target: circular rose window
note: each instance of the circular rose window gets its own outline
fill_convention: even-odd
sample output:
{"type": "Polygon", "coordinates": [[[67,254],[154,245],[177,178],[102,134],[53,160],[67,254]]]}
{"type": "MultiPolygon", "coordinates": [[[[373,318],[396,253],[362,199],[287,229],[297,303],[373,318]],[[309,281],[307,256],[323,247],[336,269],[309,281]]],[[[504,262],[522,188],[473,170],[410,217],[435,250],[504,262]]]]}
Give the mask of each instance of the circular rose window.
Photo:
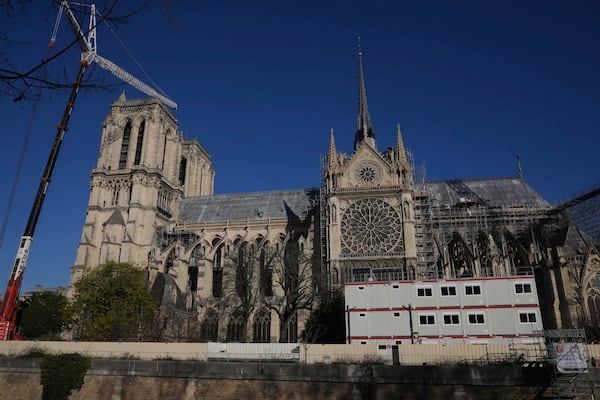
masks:
{"type": "Polygon", "coordinates": [[[342,242],[342,253],[355,254],[375,253],[379,254],[392,251],[402,239],[401,218],[398,212],[389,204],[383,200],[367,198],[359,200],[350,205],[343,213],[341,228],[342,242]]]}

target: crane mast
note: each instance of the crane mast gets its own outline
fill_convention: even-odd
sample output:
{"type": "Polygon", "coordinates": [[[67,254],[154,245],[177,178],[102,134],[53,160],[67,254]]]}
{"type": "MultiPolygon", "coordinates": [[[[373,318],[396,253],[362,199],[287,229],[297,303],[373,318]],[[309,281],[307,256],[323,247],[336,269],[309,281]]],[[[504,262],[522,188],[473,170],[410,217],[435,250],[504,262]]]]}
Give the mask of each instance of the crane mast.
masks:
{"type": "Polygon", "coordinates": [[[94,60],[102,67],[149,96],[157,97],[164,103],[173,108],[177,108],[177,104],[159,93],[110,61],[98,55],[96,51],[96,16],[95,5],[90,5],[91,11],[89,29],[86,37],[72,11],[67,0],[61,0],[61,5],[50,45],[53,46],[61,15],[64,10],[82,52],[79,70],[71,89],[69,98],[66,104],[45,168],[40,181],[24,232],[21,238],[15,259],[0,307],[0,341],[23,339],[18,330],[19,304],[18,299],[24,271],[37,224],[65,134],[68,130],[68,125],[85,71],[94,60]]]}
{"type": "Polygon", "coordinates": [[[32,206],[24,233],[20,241],[19,247],[3,299],[0,311],[0,340],[6,340],[21,339],[16,331],[17,319],[19,309],[18,304],[18,298],[24,270],[39,217],[61,146],[64,136],[68,129],[68,124],[84,73],[89,64],[82,60],[76,79],[73,85],[60,123],[57,127],[57,132],[32,206]]]}

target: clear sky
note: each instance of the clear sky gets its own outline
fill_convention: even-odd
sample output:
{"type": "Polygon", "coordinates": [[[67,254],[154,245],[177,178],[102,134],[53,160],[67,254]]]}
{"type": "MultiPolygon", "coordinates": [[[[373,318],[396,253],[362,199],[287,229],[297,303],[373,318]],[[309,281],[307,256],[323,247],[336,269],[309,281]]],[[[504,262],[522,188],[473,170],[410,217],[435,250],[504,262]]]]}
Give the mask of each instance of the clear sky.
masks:
{"type": "MultiPolygon", "coordinates": [[[[216,194],[320,186],[320,157],[327,152],[330,128],[334,128],[338,152],[352,152],[357,106],[357,36],[361,37],[369,109],[380,150],[395,145],[395,125],[400,122],[406,147],[413,151],[417,168],[425,164],[428,180],[517,176],[515,153],[519,151],[526,181],[551,203],[557,203],[599,182],[598,157],[600,144],[600,3],[592,0],[472,1],[306,1],[179,1],[165,18],[158,7],[145,10],[115,32],[153,80],[180,105],[175,113],[185,138],[197,137],[214,159],[216,194]]],[[[89,192],[89,174],[96,161],[103,120],[110,105],[124,89],[128,99],[144,96],[133,88],[123,86],[107,91],[81,91],[40,219],[24,279],[23,292],[35,286],[67,286],[82,229],[89,192]]],[[[0,284],[6,282],[68,93],[47,94],[39,106],[14,206],[0,254],[0,284]]],[[[47,9],[48,0],[35,2],[26,13],[0,14],[0,32],[17,36],[23,42],[6,54],[17,67],[26,69],[45,57],[56,13],[47,9]]],[[[31,103],[0,100],[2,144],[0,148],[0,218],[4,216],[23,141],[30,120],[31,103]]],[[[148,81],[108,29],[98,30],[98,52],[143,80],[148,81]]],[[[53,66],[73,80],[78,67],[78,52],[68,52],[53,66]]],[[[57,48],[74,37],[63,18],[57,48]]],[[[115,82],[108,73],[95,66],[86,75],[115,82]]]]}

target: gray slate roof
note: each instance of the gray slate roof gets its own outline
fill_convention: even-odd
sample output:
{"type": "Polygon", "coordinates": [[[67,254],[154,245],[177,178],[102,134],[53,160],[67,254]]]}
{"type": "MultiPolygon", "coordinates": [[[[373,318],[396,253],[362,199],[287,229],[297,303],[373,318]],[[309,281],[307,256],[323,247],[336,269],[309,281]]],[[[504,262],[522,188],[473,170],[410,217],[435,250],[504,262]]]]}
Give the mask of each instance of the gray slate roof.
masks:
{"type": "Polygon", "coordinates": [[[304,218],[308,210],[319,200],[319,188],[309,188],[307,189],[285,190],[204,196],[184,198],[180,206],[180,222],[188,224],[228,221],[251,220],[286,219],[294,216],[304,218]]]}
{"type": "MultiPolygon", "coordinates": [[[[186,224],[249,220],[288,219],[293,216],[304,218],[306,214],[319,200],[319,188],[308,188],[307,189],[285,190],[216,195],[184,198],[180,206],[180,222],[186,224]]],[[[451,206],[458,204],[466,200],[471,203],[477,203],[484,206],[505,208],[522,207],[547,208],[551,205],[537,193],[526,183],[518,177],[504,178],[436,181],[425,183],[435,205],[443,206],[447,204],[451,206]]]]}
{"type": "Polygon", "coordinates": [[[432,181],[425,184],[435,205],[441,206],[448,205],[452,206],[464,202],[470,202],[494,208],[528,207],[539,208],[548,208],[552,206],[536,192],[524,181],[518,177],[508,177],[504,178],[475,179],[461,180],[432,181]]]}

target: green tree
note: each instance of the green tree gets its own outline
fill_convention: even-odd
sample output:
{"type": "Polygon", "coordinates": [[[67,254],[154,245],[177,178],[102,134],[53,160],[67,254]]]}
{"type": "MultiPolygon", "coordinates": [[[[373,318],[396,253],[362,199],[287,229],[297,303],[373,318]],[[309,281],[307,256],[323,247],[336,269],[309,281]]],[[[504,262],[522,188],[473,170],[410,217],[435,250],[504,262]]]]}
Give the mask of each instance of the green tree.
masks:
{"type": "Polygon", "coordinates": [[[54,292],[34,292],[25,302],[21,322],[22,333],[25,338],[34,339],[55,340],[60,338],[60,334],[65,324],[67,300],[65,296],[54,292]]]}
{"type": "Polygon", "coordinates": [[[109,262],[86,274],[74,286],[74,294],[69,306],[71,321],[73,325],[75,338],[83,340],[100,341],[143,340],[151,334],[151,327],[157,311],[157,303],[151,293],[145,272],[125,263],[109,262]]]}
{"type": "Polygon", "coordinates": [[[90,360],[78,354],[60,354],[58,355],[48,355],[43,358],[40,367],[41,372],[40,377],[40,382],[43,387],[42,396],[42,400],[68,400],[69,396],[74,390],[78,390],[83,386],[85,375],[90,366],[90,360]]]}

